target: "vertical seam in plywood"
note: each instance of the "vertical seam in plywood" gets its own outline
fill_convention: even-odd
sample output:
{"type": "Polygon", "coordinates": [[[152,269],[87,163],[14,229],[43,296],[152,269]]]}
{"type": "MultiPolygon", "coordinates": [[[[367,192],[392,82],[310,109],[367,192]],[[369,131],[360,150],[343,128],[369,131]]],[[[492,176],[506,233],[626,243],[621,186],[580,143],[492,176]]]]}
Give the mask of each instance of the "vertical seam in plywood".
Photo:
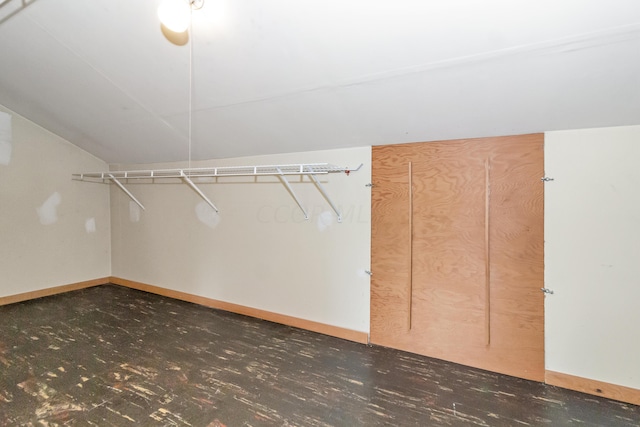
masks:
{"type": "Polygon", "coordinates": [[[408,215],[409,223],[409,254],[408,289],[408,330],[412,330],[412,317],[413,295],[413,188],[412,165],[411,160],[408,164],[408,168],[409,202],[409,211],[408,215]]]}
{"type": "Polygon", "coordinates": [[[490,197],[491,193],[490,180],[490,158],[485,159],[485,323],[486,345],[490,347],[491,341],[491,277],[490,248],[490,197]]]}

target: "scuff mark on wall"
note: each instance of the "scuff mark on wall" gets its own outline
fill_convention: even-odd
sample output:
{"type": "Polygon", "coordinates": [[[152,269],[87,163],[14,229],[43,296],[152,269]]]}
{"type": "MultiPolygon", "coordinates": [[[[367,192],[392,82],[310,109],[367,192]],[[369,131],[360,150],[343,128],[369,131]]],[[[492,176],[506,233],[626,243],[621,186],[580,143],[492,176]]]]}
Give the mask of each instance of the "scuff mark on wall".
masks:
{"type": "Polygon", "coordinates": [[[358,269],[356,272],[357,277],[361,278],[365,278],[369,276],[369,273],[364,269],[358,269]]]}
{"type": "Polygon", "coordinates": [[[54,192],[40,207],[36,209],[39,218],[42,225],[49,225],[53,224],[58,221],[57,209],[61,202],[61,196],[59,192],[54,192]]]}
{"type": "Polygon", "coordinates": [[[129,203],[129,213],[130,221],[133,222],[139,222],[140,220],[141,213],[141,209],[135,202],[131,201],[129,203]]]}
{"type": "Polygon", "coordinates": [[[320,232],[326,231],[329,228],[333,225],[334,221],[334,216],[332,212],[328,211],[325,211],[318,215],[317,223],[317,227],[320,232]]]}
{"type": "Polygon", "coordinates": [[[12,135],[11,116],[12,115],[0,112],[0,165],[7,165],[11,162],[12,146],[12,135]]]}
{"type": "Polygon", "coordinates": [[[204,201],[197,204],[195,208],[196,215],[201,222],[211,228],[214,228],[218,226],[220,222],[220,215],[209,205],[204,201]]]}
{"type": "Polygon", "coordinates": [[[96,222],[94,217],[87,219],[85,223],[85,228],[87,233],[94,233],[96,230],[96,222]]]}

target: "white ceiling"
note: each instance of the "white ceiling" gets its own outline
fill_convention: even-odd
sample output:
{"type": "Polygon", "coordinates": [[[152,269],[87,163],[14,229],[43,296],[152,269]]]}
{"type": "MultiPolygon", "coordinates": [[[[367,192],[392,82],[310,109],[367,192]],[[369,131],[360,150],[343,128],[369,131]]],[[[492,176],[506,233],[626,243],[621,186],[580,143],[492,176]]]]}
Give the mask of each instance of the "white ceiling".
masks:
{"type": "Polygon", "coordinates": [[[420,141],[515,134],[577,128],[640,124],[640,1],[629,0],[206,0],[203,9],[194,12],[191,44],[162,30],[156,12],[160,0],[0,0],[0,103],[110,163],[142,163],[186,160],[188,156],[190,48],[193,52],[192,159],[204,159],[420,141]]]}

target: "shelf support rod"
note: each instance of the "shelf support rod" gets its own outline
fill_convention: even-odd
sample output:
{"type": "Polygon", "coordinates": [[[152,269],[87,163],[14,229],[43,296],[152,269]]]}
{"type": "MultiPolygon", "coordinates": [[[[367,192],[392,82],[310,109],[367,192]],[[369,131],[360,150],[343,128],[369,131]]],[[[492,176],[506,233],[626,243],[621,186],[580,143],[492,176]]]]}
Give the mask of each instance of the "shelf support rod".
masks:
{"type": "Polygon", "coordinates": [[[312,172],[310,175],[319,190],[325,199],[330,205],[332,209],[333,209],[337,216],[337,221],[338,223],[342,222],[341,214],[333,202],[324,189],[324,188],[313,172],[314,172],[313,168],[310,166],[308,166],[308,170],[312,172]]]}
{"type": "Polygon", "coordinates": [[[108,175],[111,180],[123,191],[141,208],[145,211],[145,207],[141,204],[141,202],[136,199],[131,192],[126,189],[122,183],[115,178],[113,174],[109,173],[108,175]]]}
{"type": "Polygon", "coordinates": [[[305,220],[306,220],[310,219],[306,211],[299,200],[286,177],[280,168],[281,167],[276,168],[280,175],[278,176],[281,181],[286,187],[291,195],[294,199],[301,210],[303,212],[305,220]]]}
{"type": "Polygon", "coordinates": [[[219,210],[195,184],[184,172],[183,170],[180,170],[180,175],[183,180],[203,199],[206,203],[214,209],[216,213],[219,213],[219,210]]]}

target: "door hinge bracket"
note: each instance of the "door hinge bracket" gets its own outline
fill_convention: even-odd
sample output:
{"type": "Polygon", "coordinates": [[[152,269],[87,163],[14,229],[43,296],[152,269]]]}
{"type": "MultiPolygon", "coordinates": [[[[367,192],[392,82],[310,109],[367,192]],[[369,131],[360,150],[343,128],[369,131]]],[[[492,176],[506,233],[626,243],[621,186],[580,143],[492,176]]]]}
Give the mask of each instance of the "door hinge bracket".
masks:
{"type": "Polygon", "coordinates": [[[542,176],[541,181],[545,182],[554,181],[554,178],[548,177],[543,177],[542,176]]]}
{"type": "Polygon", "coordinates": [[[554,291],[550,289],[546,288],[541,288],[542,292],[546,294],[552,294],[550,295],[554,294],[554,291]]]}

